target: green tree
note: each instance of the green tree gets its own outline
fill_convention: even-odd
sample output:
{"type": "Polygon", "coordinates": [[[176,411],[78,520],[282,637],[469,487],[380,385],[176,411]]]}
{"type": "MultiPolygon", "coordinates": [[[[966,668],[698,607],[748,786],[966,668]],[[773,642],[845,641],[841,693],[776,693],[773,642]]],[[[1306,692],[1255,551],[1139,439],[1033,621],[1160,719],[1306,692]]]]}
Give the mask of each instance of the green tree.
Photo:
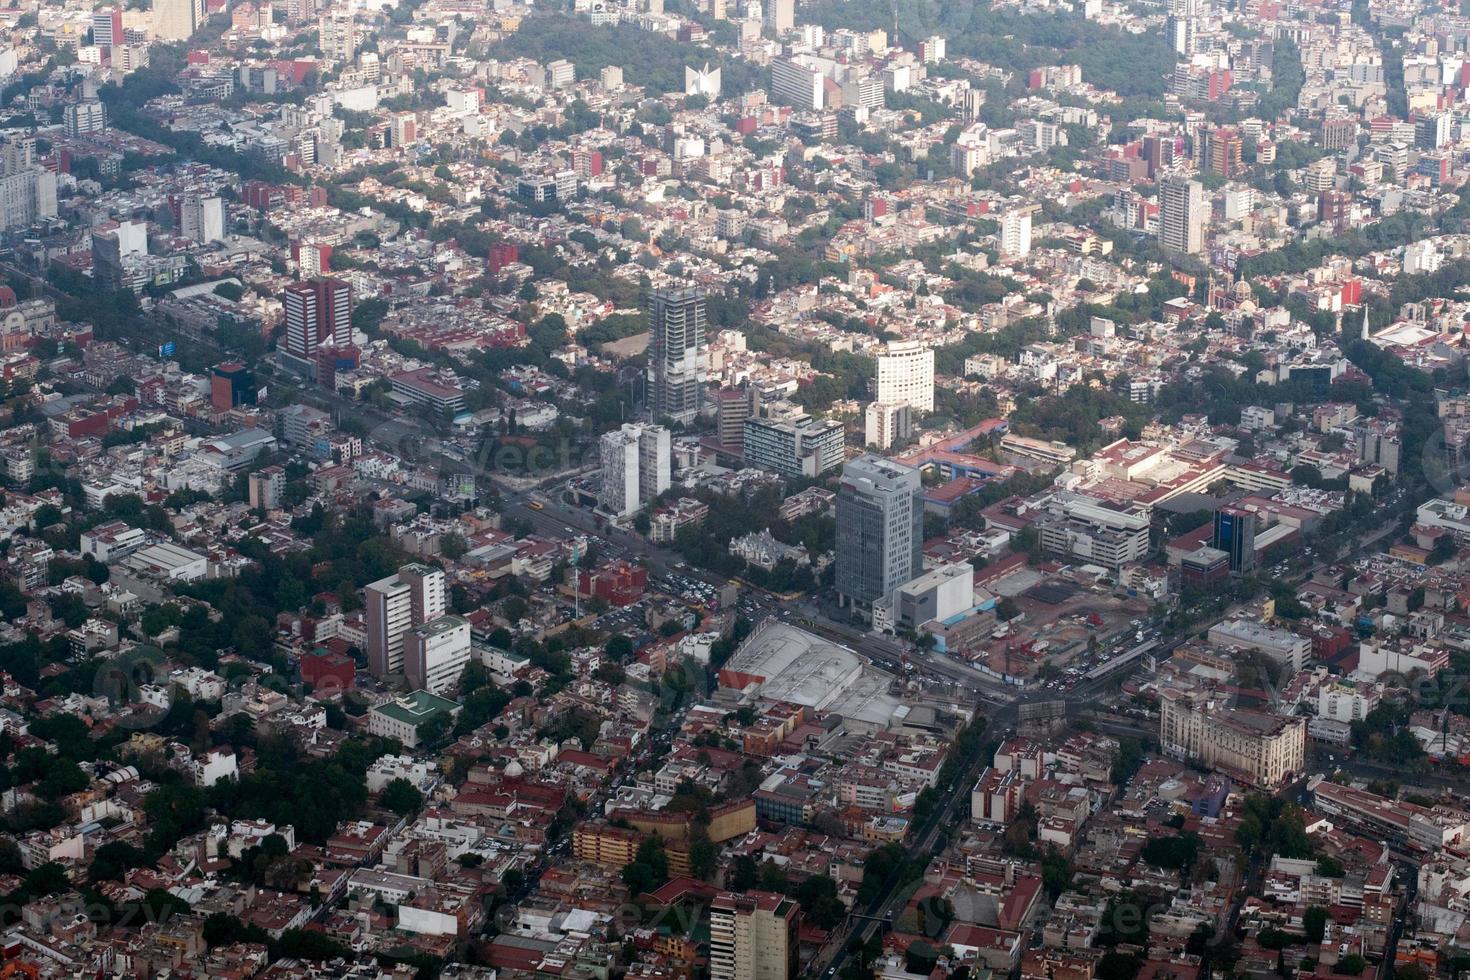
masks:
{"type": "Polygon", "coordinates": [[[634,896],[656,889],[668,881],[668,863],[662,840],[656,836],[647,838],[641,842],[635,855],[635,859],[622,869],[622,879],[634,896]]]}
{"type": "Polygon", "coordinates": [[[1309,943],[1318,944],[1323,940],[1328,919],[1328,911],[1320,906],[1310,906],[1304,911],[1303,918],[1304,935],[1309,943]]]}
{"type": "Polygon", "coordinates": [[[421,792],[409,781],[401,777],[391,780],[384,788],[379,799],[380,805],[401,816],[415,812],[422,806],[423,800],[421,792]]]}

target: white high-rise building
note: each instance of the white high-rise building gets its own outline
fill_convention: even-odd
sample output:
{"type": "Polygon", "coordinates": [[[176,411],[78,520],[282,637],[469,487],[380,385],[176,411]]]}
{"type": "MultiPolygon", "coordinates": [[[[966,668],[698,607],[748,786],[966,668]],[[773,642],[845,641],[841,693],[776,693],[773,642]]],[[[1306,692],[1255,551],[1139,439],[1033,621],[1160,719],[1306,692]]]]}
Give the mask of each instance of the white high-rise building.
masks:
{"type": "Polygon", "coordinates": [[[1176,173],[1162,176],[1159,183],[1159,238],[1161,246],[1167,251],[1198,255],[1204,248],[1205,201],[1202,184],[1176,173]]]}
{"type": "Polygon", "coordinates": [[[383,677],[402,672],[404,663],[404,637],[409,630],[443,616],[447,607],[447,592],[444,573],[439,569],[420,564],[410,564],[401,567],[396,574],[369,584],[364,588],[369,667],[374,676],[383,677]]]}
{"type": "Polygon", "coordinates": [[[668,429],[661,426],[643,424],[637,426],[639,451],[638,492],[640,504],[650,501],[669,488],[671,484],[672,455],[671,450],[671,435],[668,429]]]}
{"type": "Polygon", "coordinates": [[[603,434],[599,443],[602,483],[599,504],[605,510],[617,516],[623,516],[636,512],[639,493],[639,449],[637,435],[620,429],[603,434]]]}
{"type": "Polygon", "coordinates": [[[177,41],[188,40],[197,30],[204,20],[204,7],[203,0],[154,0],[152,7],[154,36],[160,41],[177,41]]]}
{"type": "Polygon", "coordinates": [[[793,980],[799,973],[798,937],[800,922],[800,910],[798,904],[785,896],[769,892],[751,891],[744,894],[720,893],[710,904],[710,980],[793,980]]]}
{"type": "Polygon", "coordinates": [[[888,449],[909,436],[911,429],[912,409],[909,405],[874,402],[865,407],[865,441],[867,445],[883,449],[888,449]]]}
{"type": "Polygon", "coordinates": [[[219,196],[203,197],[196,195],[188,195],[180,203],[180,233],[186,238],[203,244],[224,240],[224,209],[222,200],[219,196]]]}
{"type": "Polygon", "coordinates": [[[795,0],[764,0],[763,9],[765,29],[777,35],[793,29],[795,25],[795,0]]]}
{"type": "Polygon", "coordinates": [[[906,404],[916,412],[926,413],[934,411],[934,352],[918,341],[892,342],[876,358],[876,402],[886,404],[906,404]]]}
{"type": "Polygon", "coordinates": [[[453,615],[443,615],[406,631],[403,642],[403,660],[405,673],[413,687],[438,695],[445,695],[455,690],[461,674],[471,658],[471,630],[468,621],[453,615]]]}
{"type": "Polygon", "coordinates": [[[604,510],[621,517],[632,513],[667,489],[671,483],[671,437],[667,428],[645,423],[630,423],[602,436],[599,444],[603,484],[599,502],[604,510]]]}
{"type": "Polygon", "coordinates": [[[80,136],[105,130],[107,126],[106,108],[99,99],[85,99],[63,107],[63,122],[64,130],[68,136],[80,136]]]}
{"type": "Polygon", "coordinates": [[[355,57],[358,40],[358,33],[354,15],[342,9],[334,9],[320,17],[318,35],[318,46],[325,58],[333,62],[349,62],[355,57]]]}
{"type": "Polygon", "coordinates": [[[320,245],[313,242],[301,242],[297,248],[297,262],[300,278],[305,279],[319,277],[325,272],[329,270],[320,245]]]}
{"type": "Polygon", "coordinates": [[[1031,250],[1032,210],[1028,207],[1008,209],[1002,217],[1000,235],[1000,253],[1002,257],[1013,258],[1021,258],[1027,256],[1031,250]]]}
{"type": "Polygon", "coordinates": [[[773,102],[791,105],[798,109],[822,109],[825,104],[825,73],[797,57],[774,58],[771,63],[770,95],[773,102]]]}
{"type": "Polygon", "coordinates": [[[565,59],[559,59],[549,63],[546,67],[547,78],[550,88],[557,90],[571,88],[575,83],[575,64],[565,59]]]}
{"type": "Polygon", "coordinates": [[[0,231],[26,227],[42,219],[53,218],[57,216],[56,175],[35,161],[35,139],[28,137],[7,140],[0,151],[0,231]]]}

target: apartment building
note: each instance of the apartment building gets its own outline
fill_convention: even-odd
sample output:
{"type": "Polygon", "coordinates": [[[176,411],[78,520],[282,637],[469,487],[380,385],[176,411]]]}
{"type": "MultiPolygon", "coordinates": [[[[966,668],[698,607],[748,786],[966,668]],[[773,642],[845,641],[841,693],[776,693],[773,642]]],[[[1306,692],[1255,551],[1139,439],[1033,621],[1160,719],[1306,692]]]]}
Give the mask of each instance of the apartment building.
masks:
{"type": "Polygon", "coordinates": [[[710,980],[789,980],[799,973],[798,944],[800,913],[798,904],[785,896],[767,892],[753,891],[742,895],[722,893],[713,900],[710,910],[710,980]]]}
{"type": "Polygon", "coordinates": [[[1236,778],[1261,787],[1276,788],[1304,767],[1307,719],[1303,717],[1284,717],[1233,708],[1222,702],[1177,691],[1164,691],[1162,698],[1160,725],[1160,745],[1165,754],[1217,768],[1236,778]]]}

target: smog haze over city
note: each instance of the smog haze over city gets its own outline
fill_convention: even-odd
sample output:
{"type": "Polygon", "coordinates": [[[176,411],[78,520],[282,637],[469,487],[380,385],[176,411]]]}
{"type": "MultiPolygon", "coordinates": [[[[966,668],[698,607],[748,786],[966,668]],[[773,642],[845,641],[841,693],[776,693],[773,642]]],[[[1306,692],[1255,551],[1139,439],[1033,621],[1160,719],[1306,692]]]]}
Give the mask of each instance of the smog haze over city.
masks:
{"type": "Polygon", "coordinates": [[[0,26],[0,980],[1460,980],[1470,956],[1470,0],[12,0],[0,26]]]}

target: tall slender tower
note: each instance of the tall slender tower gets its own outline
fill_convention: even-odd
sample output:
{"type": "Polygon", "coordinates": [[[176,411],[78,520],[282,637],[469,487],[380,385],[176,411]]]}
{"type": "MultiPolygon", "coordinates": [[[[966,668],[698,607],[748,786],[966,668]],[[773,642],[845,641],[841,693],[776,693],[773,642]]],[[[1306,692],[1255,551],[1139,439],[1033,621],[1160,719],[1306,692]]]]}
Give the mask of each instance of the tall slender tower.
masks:
{"type": "Polygon", "coordinates": [[[319,346],[349,347],[351,343],[352,290],[348,283],[334,278],[318,278],[310,281],[295,282],[288,285],[282,296],[286,328],[284,348],[287,353],[303,359],[311,359],[319,346]]]}
{"type": "Polygon", "coordinates": [[[703,400],[705,341],[707,308],[705,292],[693,287],[654,290],[650,295],[649,310],[650,336],[648,374],[649,415],[654,422],[666,418],[685,423],[693,420],[700,412],[703,400]]]}
{"type": "Polygon", "coordinates": [[[404,665],[404,636],[410,630],[443,616],[447,605],[444,573],[436,568],[415,563],[401,566],[396,574],[369,584],[363,588],[370,672],[380,678],[402,672],[404,665]]]}
{"type": "Polygon", "coordinates": [[[923,504],[922,485],[918,469],[887,459],[870,455],[853,459],[844,466],[836,502],[836,589],[843,603],[864,610],[922,573],[923,504]]]}
{"type": "Polygon", "coordinates": [[[1159,184],[1159,243],[1166,251],[1196,255],[1203,250],[1205,206],[1202,184],[1181,175],[1172,174],[1161,177],[1159,184]]]}

